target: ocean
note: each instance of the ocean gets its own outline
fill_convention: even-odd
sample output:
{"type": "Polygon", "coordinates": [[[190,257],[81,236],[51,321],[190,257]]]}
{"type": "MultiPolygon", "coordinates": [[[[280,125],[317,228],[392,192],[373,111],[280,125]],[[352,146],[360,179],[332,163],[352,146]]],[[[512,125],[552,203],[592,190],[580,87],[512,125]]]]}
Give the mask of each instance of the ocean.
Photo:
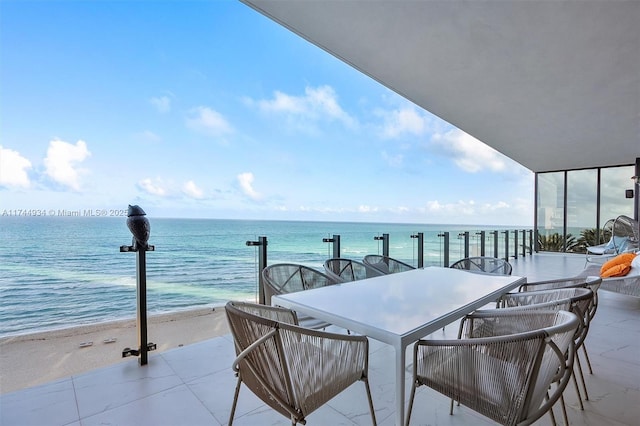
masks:
{"type": "MultiPolygon", "coordinates": [[[[409,237],[419,232],[424,233],[424,252],[425,266],[443,265],[442,240],[438,235],[448,230],[451,234],[450,261],[464,257],[459,232],[469,231],[473,240],[477,231],[506,229],[498,227],[459,225],[380,224],[366,223],[149,218],[151,225],[150,243],[156,249],[147,253],[147,301],[149,314],[170,312],[201,307],[218,307],[230,300],[257,300],[258,264],[258,247],[247,246],[246,241],[257,241],[259,236],[267,236],[267,264],[284,262],[299,263],[321,269],[324,261],[332,256],[332,245],[322,241],[338,233],[341,240],[341,257],[360,260],[367,254],[382,254],[382,242],[373,238],[389,234],[390,256],[416,266],[418,255],[417,239],[409,237]]],[[[131,236],[124,217],[46,217],[2,216],[0,222],[0,337],[121,319],[136,318],[136,253],[120,252],[120,246],[131,245],[131,236]]]]}

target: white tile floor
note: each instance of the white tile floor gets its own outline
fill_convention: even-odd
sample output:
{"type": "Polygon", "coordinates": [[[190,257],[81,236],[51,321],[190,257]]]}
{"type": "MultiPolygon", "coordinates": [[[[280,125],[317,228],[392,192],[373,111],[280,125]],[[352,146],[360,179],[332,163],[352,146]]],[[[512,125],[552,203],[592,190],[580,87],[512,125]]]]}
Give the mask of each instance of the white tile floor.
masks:
{"type": "MultiPolygon", "coordinates": [[[[220,425],[227,424],[236,379],[230,368],[234,355],[231,337],[227,335],[210,340],[157,354],[151,351],[148,366],[139,367],[136,359],[28,389],[0,395],[0,426],[17,425],[220,425]]],[[[600,306],[586,342],[594,372],[586,378],[591,401],[585,402],[585,410],[580,412],[571,383],[566,392],[570,423],[577,425],[636,425],[640,416],[640,299],[601,291],[600,306]]],[[[394,399],[393,349],[371,339],[370,380],[378,424],[392,426],[394,399]]],[[[357,383],[308,417],[308,425],[366,425],[371,423],[363,384],[357,383]]],[[[449,415],[449,400],[423,386],[417,395],[412,416],[412,425],[470,425],[493,424],[489,420],[463,407],[456,408],[453,416],[449,415]]],[[[514,275],[526,275],[530,281],[576,275],[584,266],[584,256],[537,255],[513,260],[514,275]]],[[[235,425],[287,425],[289,421],[264,405],[244,387],[241,391],[235,421],[235,425]]],[[[448,326],[443,333],[455,333],[456,326],[448,326]]],[[[546,415],[537,424],[545,425],[551,422],[546,415]]],[[[409,390],[410,373],[406,384],[409,390]]],[[[561,411],[556,407],[558,419],[561,411]]]]}

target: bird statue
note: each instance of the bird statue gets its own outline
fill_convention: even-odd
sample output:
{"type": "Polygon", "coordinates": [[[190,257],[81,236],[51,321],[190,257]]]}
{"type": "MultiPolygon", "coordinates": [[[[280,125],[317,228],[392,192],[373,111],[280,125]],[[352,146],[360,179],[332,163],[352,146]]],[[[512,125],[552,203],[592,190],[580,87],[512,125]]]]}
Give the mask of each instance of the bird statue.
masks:
{"type": "Polygon", "coordinates": [[[133,236],[132,244],[135,250],[141,249],[146,250],[148,247],[148,242],[150,235],[150,224],[143,209],[137,205],[128,205],[127,225],[133,236]]]}

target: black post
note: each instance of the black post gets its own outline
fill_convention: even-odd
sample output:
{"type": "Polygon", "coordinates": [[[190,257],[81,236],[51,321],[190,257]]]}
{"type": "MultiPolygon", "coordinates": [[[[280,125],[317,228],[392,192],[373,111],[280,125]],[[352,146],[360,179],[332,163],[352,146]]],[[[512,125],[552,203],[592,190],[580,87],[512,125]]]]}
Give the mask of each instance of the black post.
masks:
{"type": "Polygon", "coordinates": [[[481,241],[480,244],[480,256],[484,257],[486,252],[485,237],[486,231],[480,231],[479,233],[481,241]]]}
{"type": "Polygon", "coordinates": [[[258,302],[261,304],[265,304],[265,300],[264,285],[262,274],[263,269],[267,266],[267,246],[268,244],[266,236],[258,237],[258,241],[246,241],[247,246],[260,246],[258,257],[258,302]]]}
{"type": "Polygon", "coordinates": [[[424,266],[424,233],[420,232],[419,233],[412,235],[411,234],[411,238],[417,238],[418,240],[418,263],[417,267],[419,268],[423,268],[424,266]]]}
{"type": "Polygon", "coordinates": [[[380,236],[374,236],[374,240],[382,240],[383,243],[382,256],[387,257],[389,257],[389,234],[387,233],[383,233],[381,238],[380,236]]]}
{"type": "Polygon", "coordinates": [[[323,238],[322,242],[328,243],[332,243],[332,258],[340,258],[341,247],[340,246],[340,235],[336,234],[334,234],[332,238],[323,238]]]}
{"type": "Polygon", "coordinates": [[[138,249],[136,253],[137,265],[137,317],[138,337],[139,357],[140,365],[145,365],[148,363],[147,346],[148,335],[147,331],[147,311],[146,288],[146,249],[138,249]]]}
{"type": "Polygon", "coordinates": [[[133,235],[132,246],[120,246],[120,252],[136,252],[136,269],[137,287],[136,285],[137,311],[138,349],[125,348],[122,352],[122,357],[132,356],[139,356],[139,361],[140,365],[146,365],[148,362],[148,351],[156,349],[156,344],[148,342],[146,286],[146,251],[155,251],[155,247],[148,244],[150,232],[150,224],[143,209],[136,205],[134,206],[129,205],[128,214],[127,225],[133,235]]]}
{"type": "Polygon", "coordinates": [[[458,237],[463,237],[464,253],[464,258],[468,258],[470,256],[469,245],[469,233],[470,232],[466,231],[461,233],[460,234],[459,232],[458,237]]]}
{"type": "Polygon", "coordinates": [[[449,232],[447,231],[442,233],[438,234],[438,237],[442,237],[444,238],[443,257],[443,266],[445,267],[449,267],[449,232]]]}
{"type": "Polygon", "coordinates": [[[505,233],[505,251],[504,260],[507,261],[509,260],[509,231],[503,231],[504,235],[505,233]]]}

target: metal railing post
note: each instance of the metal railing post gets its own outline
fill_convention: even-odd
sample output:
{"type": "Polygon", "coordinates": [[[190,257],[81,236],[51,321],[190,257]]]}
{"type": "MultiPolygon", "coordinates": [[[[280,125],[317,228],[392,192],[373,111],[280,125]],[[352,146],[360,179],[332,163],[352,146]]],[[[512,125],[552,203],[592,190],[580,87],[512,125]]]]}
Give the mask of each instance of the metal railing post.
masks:
{"type": "Polygon", "coordinates": [[[514,230],[514,259],[517,259],[518,257],[518,231],[516,230],[514,230]]]}
{"type": "Polygon", "coordinates": [[[443,254],[443,266],[445,267],[449,267],[449,232],[447,231],[442,233],[438,234],[438,237],[444,238],[443,249],[444,253],[443,254]]]}
{"type": "Polygon", "coordinates": [[[486,250],[485,241],[485,236],[486,232],[485,231],[481,231],[476,235],[480,235],[480,256],[485,256],[485,248],[486,250]]]}
{"type": "Polygon", "coordinates": [[[467,231],[461,233],[460,234],[459,232],[458,237],[463,237],[464,245],[464,258],[468,258],[469,256],[469,232],[467,231]]]}
{"type": "Polygon", "coordinates": [[[380,236],[374,236],[374,240],[382,240],[383,247],[382,252],[382,256],[389,257],[389,234],[387,233],[383,233],[381,238],[380,236]]]}
{"type": "Polygon", "coordinates": [[[258,241],[246,241],[247,246],[259,246],[258,255],[258,302],[261,304],[265,304],[265,300],[264,284],[262,274],[263,269],[267,266],[267,246],[268,244],[266,236],[258,237],[258,241]]]}
{"type": "Polygon", "coordinates": [[[494,236],[494,253],[493,257],[498,258],[499,249],[498,251],[499,240],[498,237],[499,233],[496,229],[495,231],[492,231],[494,236]]]}
{"type": "Polygon", "coordinates": [[[340,235],[336,234],[334,234],[332,238],[323,238],[322,242],[328,243],[332,243],[332,257],[335,258],[340,258],[341,249],[340,244],[340,235]]]}
{"type": "Polygon", "coordinates": [[[409,237],[413,238],[417,238],[418,240],[417,245],[418,243],[418,262],[417,267],[419,268],[423,268],[424,266],[424,233],[420,232],[409,237]]]}
{"type": "Polygon", "coordinates": [[[150,234],[150,224],[143,209],[136,205],[134,206],[129,205],[128,210],[127,226],[133,235],[132,245],[128,246],[124,245],[120,247],[120,252],[136,252],[136,283],[137,313],[138,349],[124,348],[122,352],[122,357],[135,356],[139,356],[139,365],[146,365],[148,362],[148,351],[156,350],[156,344],[148,342],[147,310],[146,287],[146,252],[155,250],[155,246],[147,244],[150,234]]]}
{"type": "Polygon", "coordinates": [[[505,233],[505,249],[504,260],[508,261],[509,257],[509,231],[503,231],[504,235],[505,233]]]}

